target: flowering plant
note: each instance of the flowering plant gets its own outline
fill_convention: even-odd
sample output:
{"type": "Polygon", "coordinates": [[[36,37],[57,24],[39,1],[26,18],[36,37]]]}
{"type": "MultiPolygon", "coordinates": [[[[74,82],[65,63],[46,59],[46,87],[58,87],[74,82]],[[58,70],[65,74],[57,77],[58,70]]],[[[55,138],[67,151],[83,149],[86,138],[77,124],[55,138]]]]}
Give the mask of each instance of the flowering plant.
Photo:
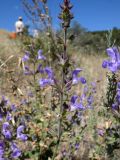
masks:
{"type": "Polygon", "coordinates": [[[119,138],[120,140],[120,129],[119,131],[120,125],[119,127],[120,117],[119,109],[120,101],[120,82],[118,77],[120,68],[120,54],[117,47],[107,48],[108,57],[109,55],[110,59],[108,60],[103,61],[102,67],[104,68],[108,68],[109,72],[107,76],[108,81],[108,85],[107,89],[106,98],[104,105],[107,109],[109,111],[107,115],[109,117],[111,117],[111,114],[109,113],[112,113],[114,117],[113,120],[112,125],[106,129],[106,136],[105,140],[106,144],[107,152],[110,157],[116,157],[115,153],[114,155],[115,150],[119,149],[120,147],[119,138]]]}
{"type": "Polygon", "coordinates": [[[14,159],[22,157],[22,150],[20,146],[21,142],[25,143],[25,142],[28,138],[27,134],[24,133],[26,128],[26,127],[25,123],[23,123],[21,118],[15,114],[18,114],[16,113],[17,107],[14,105],[10,104],[10,102],[3,96],[0,102],[0,128],[1,126],[0,135],[0,159],[14,159]]]}

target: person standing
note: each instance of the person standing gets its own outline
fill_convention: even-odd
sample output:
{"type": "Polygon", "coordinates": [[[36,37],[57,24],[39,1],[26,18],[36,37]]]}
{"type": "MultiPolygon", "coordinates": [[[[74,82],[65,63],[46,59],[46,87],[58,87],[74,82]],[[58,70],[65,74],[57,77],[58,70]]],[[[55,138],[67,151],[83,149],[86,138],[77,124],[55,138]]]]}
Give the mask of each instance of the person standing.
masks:
{"type": "Polygon", "coordinates": [[[20,17],[19,17],[17,22],[16,20],[15,26],[16,34],[21,36],[22,34],[23,36],[24,26],[24,25],[22,17],[20,17]]]}

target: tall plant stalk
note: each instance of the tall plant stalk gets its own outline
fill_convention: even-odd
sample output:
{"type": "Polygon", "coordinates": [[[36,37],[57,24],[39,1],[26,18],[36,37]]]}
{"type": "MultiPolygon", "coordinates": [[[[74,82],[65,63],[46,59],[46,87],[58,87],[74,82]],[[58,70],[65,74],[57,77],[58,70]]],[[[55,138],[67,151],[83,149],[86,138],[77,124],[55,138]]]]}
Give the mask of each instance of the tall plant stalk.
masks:
{"type": "MultiPolygon", "coordinates": [[[[62,133],[62,120],[63,110],[63,106],[64,100],[63,99],[65,91],[64,92],[65,82],[65,76],[64,67],[63,65],[62,72],[62,81],[61,85],[62,83],[61,90],[62,92],[60,94],[60,115],[59,122],[58,137],[58,141],[59,143],[62,133]]],[[[66,43],[67,35],[67,28],[64,28],[64,46],[63,59],[64,63],[67,56],[67,51],[66,53],[67,49],[66,43]]]]}
{"type": "Polygon", "coordinates": [[[62,11],[59,16],[59,17],[62,21],[62,25],[64,32],[64,48],[62,56],[61,54],[62,63],[61,78],[62,76],[61,83],[60,99],[60,106],[59,115],[58,130],[58,138],[55,151],[53,156],[52,160],[54,160],[55,157],[57,153],[60,142],[62,135],[63,131],[62,126],[63,117],[64,107],[64,97],[65,93],[66,77],[66,70],[67,66],[66,64],[68,60],[67,49],[67,31],[70,25],[70,22],[73,17],[71,13],[70,12],[71,7],[72,9],[72,5],[71,5],[69,0],[64,0],[64,1],[63,5],[60,6],[62,10],[62,11]]]}

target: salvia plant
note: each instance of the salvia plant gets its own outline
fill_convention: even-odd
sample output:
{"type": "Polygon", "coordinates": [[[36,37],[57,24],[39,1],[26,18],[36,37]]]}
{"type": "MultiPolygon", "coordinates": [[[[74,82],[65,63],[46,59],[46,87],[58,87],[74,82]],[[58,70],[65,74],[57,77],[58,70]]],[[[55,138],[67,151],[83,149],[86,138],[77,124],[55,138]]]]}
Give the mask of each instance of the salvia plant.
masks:
{"type": "Polygon", "coordinates": [[[109,59],[108,60],[104,60],[102,66],[103,68],[107,68],[109,71],[107,75],[108,84],[107,88],[106,97],[104,104],[104,105],[107,109],[108,112],[106,116],[107,116],[109,120],[110,118],[112,119],[110,115],[112,114],[114,118],[111,126],[106,129],[106,134],[105,138],[106,144],[106,149],[109,157],[118,158],[120,157],[118,156],[117,155],[116,151],[117,149],[119,153],[120,145],[120,124],[120,114],[119,110],[120,110],[119,106],[120,100],[119,102],[120,93],[119,95],[120,85],[119,74],[120,66],[119,68],[120,62],[120,55],[119,51],[117,47],[112,47],[107,49],[107,53],[109,57],[109,59]]]}
{"type": "MultiPolygon", "coordinates": [[[[26,131],[26,124],[25,120],[24,113],[22,113],[18,107],[13,104],[10,103],[9,100],[5,97],[3,95],[0,101],[0,125],[1,129],[0,134],[0,158],[1,160],[8,159],[15,159],[21,157],[22,157],[22,152],[23,150],[21,148],[21,143],[25,143],[23,144],[24,146],[26,145],[26,141],[28,138],[26,131]]],[[[20,105],[22,105],[21,103],[20,105]]]]}
{"type": "Polygon", "coordinates": [[[45,91],[46,89],[51,90],[52,97],[51,98],[51,103],[50,108],[48,108],[49,113],[48,119],[44,122],[38,118],[33,119],[43,126],[38,126],[38,130],[42,130],[42,135],[39,133],[35,136],[38,150],[35,148],[36,151],[35,156],[37,154],[39,159],[48,159],[47,155],[53,159],[59,154],[62,157],[71,158],[69,157],[73,156],[74,150],[78,150],[80,143],[80,135],[82,138],[83,131],[86,127],[86,123],[81,127],[79,131],[76,131],[77,126],[80,126],[82,119],[83,114],[85,113],[87,109],[92,109],[94,91],[94,87],[89,90],[86,84],[86,80],[84,77],[80,77],[79,74],[83,70],[80,68],[75,68],[70,61],[69,56],[67,52],[67,42],[66,44],[67,36],[67,29],[69,28],[71,20],[73,16],[70,11],[73,8],[69,1],[64,1],[63,5],[61,5],[61,9],[62,9],[61,13],[59,17],[62,21],[62,25],[64,32],[64,43],[63,52],[58,55],[58,65],[55,67],[60,69],[56,75],[55,70],[56,69],[46,65],[48,64],[48,58],[43,55],[43,51],[41,49],[36,53],[32,44],[31,49],[25,53],[24,57],[22,58],[22,62],[24,70],[24,74],[33,77],[34,84],[30,86],[34,87],[35,98],[35,102],[36,104],[34,109],[40,112],[38,116],[43,117],[45,113],[42,108],[46,106],[42,103],[45,101],[44,96],[38,95],[37,90],[41,91],[45,91]],[[63,139],[68,139],[68,137],[74,138],[74,142],[71,141],[69,144],[71,150],[69,148],[64,150],[64,152],[62,148],[61,153],[58,152],[64,143],[64,146],[66,148],[63,139]],[[71,91],[73,87],[80,84],[85,85],[78,96],[75,92],[75,94],[71,96],[71,91]],[[46,135],[48,142],[44,142],[43,136],[45,136],[43,129],[46,125],[48,132],[46,135]],[[67,150],[70,150],[69,154],[62,153],[67,151],[67,150]],[[40,150],[44,150],[44,155],[40,150]],[[51,114],[54,118],[51,119],[51,114]],[[54,140],[50,141],[50,139],[51,138],[54,140]],[[48,145],[49,143],[49,147],[45,147],[48,145]],[[38,106],[40,107],[38,110],[38,106]],[[28,67],[27,62],[29,65],[28,67]]]}

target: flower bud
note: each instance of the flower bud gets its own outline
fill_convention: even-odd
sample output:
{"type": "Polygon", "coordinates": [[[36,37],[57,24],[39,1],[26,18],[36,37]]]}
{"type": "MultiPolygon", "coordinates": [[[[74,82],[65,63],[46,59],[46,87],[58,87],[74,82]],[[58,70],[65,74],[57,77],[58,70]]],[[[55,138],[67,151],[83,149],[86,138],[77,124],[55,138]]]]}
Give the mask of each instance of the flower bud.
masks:
{"type": "Polygon", "coordinates": [[[73,19],[73,14],[71,14],[70,10],[71,10],[73,6],[74,5],[70,4],[70,0],[64,0],[64,3],[61,5],[60,6],[61,10],[62,9],[61,13],[60,13],[58,18],[62,20],[62,27],[65,28],[69,28],[70,26],[71,19],[73,19]]]}

